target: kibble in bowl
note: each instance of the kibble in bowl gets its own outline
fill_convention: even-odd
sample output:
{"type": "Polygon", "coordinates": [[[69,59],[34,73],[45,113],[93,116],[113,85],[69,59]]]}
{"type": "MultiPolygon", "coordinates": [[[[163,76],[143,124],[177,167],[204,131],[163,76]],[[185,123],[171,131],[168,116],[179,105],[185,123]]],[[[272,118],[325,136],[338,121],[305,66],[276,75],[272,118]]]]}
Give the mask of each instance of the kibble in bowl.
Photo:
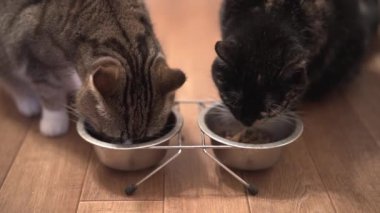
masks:
{"type": "Polygon", "coordinates": [[[295,141],[300,137],[303,131],[303,123],[297,116],[292,120],[272,119],[248,129],[242,125],[228,112],[222,104],[216,104],[202,111],[198,119],[198,123],[202,131],[210,138],[213,145],[230,145],[233,149],[214,149],[215,156],[224,164],[232,168],[244,170],[257,170],[266,169],[272,167],[280,158],[283,148],[295,141]]]}
{"type": "Polygon", "coordinates": [[[231,134],[227,133],[224,134],[224,137],[229,140],[241,143],[252,144],[266,144],[271,142],[272,140],[270,134],[268,134],[256,128],[252,127],[250,128],[245,128],[241,131],[235,134],[231,134]]]}

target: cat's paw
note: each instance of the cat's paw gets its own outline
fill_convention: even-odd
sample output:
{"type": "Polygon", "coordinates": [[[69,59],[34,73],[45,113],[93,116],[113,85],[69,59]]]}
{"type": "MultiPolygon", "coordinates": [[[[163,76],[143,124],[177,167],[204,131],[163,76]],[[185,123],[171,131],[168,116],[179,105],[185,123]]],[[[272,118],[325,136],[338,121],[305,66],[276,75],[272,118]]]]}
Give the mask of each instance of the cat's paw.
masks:
{"type": "Polygon", "coordinates": [[[38,98],[37,98],[33,96],[27,96],[23,97],[19,97],[15,98],[16,105],[17,107],[19,112],[23,115],[27,117],[31,117],[37,115],[41,112],[41,106],[39,101],[38,98]]]}
{"type": "Polygon", "coordinates": [[[57,111],[53,111],[45,109],[43,109],[42,117],[40,123],[40,132],[46,136],[51,137],[60,136],[68,132],[69,126],[69,116],[66,110],[57,111]]]}

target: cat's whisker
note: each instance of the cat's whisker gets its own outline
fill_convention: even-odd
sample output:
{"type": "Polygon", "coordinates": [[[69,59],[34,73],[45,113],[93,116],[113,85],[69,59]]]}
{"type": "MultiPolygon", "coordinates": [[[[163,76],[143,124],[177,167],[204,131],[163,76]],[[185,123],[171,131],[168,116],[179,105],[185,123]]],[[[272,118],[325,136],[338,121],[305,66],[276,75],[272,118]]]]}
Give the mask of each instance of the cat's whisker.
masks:
{"type": "Polygon", "coordinates": [[[304,115],[307,113],[304,111],[298,110],[294,110],[291,112],[293,112],[300,115],[304,115]]]}
{"type": "Polygon", "coordinates": [[[281,118],[282,119],[278,119],[278,121],[287,123],[288,124],[293,124],[293,122],[292,121],[287,119],[281,118]]]}
{"type": "Polygon", "coordinates": [[[229,112],[229,109],[223,106],[218,105],[215,109],[219,110],[215,112],[220,112],[225,113],[229,112]]]}
{"type": "Polygon", "coordinates": [[[292,114],[284,114],[286,113],[283,114],[279,117],[285,118],[291,120],[295,120],[296,119],[296,115],[292,114]]]}
{"type": "Polygon", "coordinates": [[[70,118],[73,118],[77,120],[75,121],[79,120],[80,116],[76,113],[69,111],[68,112],[69,116],[70,114],[70,118]]]}
{"type": "Polygon", "coordinates": [[[289,124],[293,124],[295,119],[294,117],[290,117],[285,114],[281,114],[281,115],[275,117],[274,119],[276,122],[276,120],[280,122],[285,122],[289,124]]]}
{"type": "Polygon", "coordinates": [[[78,118],[80,117],[78,113],[76,112],[71,111],[67,111],[69,114],[78,118]]]}
{"type": "Polygon", "coordinates": [[[293,122],[295,121],[291,120],[285,118],[281,120],[281,121],[286,123],[292,125],[295,123],[293,122]]]}
{"type": "Polygon", "coordinates": [[[65,108],[69,110],[76,111],[78,110],[74,107],[69,105],[65,105],[65,108]]]}
{"type": "Polygon", "coordinates": [[[80,117],[80,113],[75,109],[71,107],[66,106],[67,112],[72,115],[76,117],[80,117]]]}
{"type": "Polygon", "coordinates": [[[77,123],[79,121],[71,118],[70,117],[70,121],[74,123],[77,123]]]}
{"type": "Polygon", "coordinates": [[[76,110],[77,109],[73,106],[67,105],[65,105],[65,108],[72,110],[76,110]]]}
{"type": "Polygon", "coordinates": [[[283,114],[282,112],[280,116],[290,117],[295,118],[296,116],[296,114],[295,113],[283,112],[283,114]]]}
{"type": "Polygon", "coordinates": [[[73,108],[67,108],[67,107],[65,108],[69,111],[77,112],[77,110],[73,108]]]}
{"type": "Polygon", "coordinates": [[[293,120],[293,121],[297,119],[299,117],[296,115],[285,115],[285,117],[287,117],[289,119],[293,120]]]}

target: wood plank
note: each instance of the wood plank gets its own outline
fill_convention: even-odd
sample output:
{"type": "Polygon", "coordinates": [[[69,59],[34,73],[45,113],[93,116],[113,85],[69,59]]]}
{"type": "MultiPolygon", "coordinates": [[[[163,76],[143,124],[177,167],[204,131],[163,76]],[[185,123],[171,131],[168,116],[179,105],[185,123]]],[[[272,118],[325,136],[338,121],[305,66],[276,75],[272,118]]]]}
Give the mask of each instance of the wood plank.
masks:
{"type": "MultiPolygon", "coordinates": [[[[228,212],[232,210],[235,212],[249,212],[246,194],[243,186],[227,173],[219,167],[200,150],[184,150],[180,158],[168,166],[165,171],[165,212],[180,212],[184,210],[187,212],[228,212]]],[[[197,106],[182,106],[181,111],[185,118],[185,126],[183,131],[184,139],[184,143],[189,144],[200,144],[200,133],[196,123],[198,111],[197,106]]]]}
{"type": "Polygon", "coordinates": [[[164,207],[164,213],[170,212],[179,213],[177,212],[196,213],[202,212],[213,213],[229,213],[234,212],[241,213],[250,212],[245,202],[243,206],[241,200],[244,199],[240,197],[230,196],[232,197],[219,195],[211,196],[206,196],[201,194],[196,196],[175,197],[171,198],[170,201],[167,201],[164,207]]]}
{"type": "MultiPolygon", "coordinates": [[[[143,184],[134,197],[126,198],[122,192],[126,185],[142,177],[147,171],[132,173],[119,172],[105,168],[99,164],[89,146],[82,142],[72,128],[70,135],[57,139],[46,139],[39,134],[37,123],[28,131],[31,120],[25,119],[18,114],[10,100],[0,92],[0,136],[2,140],[0,144],[0,184],[6,178],[0,191],[0,212],[74,212],[78,206],[78,212],[235,212],[333,212],[377,212],[380,207],[380,160],[379,143],[380,135],[378,118],[380,114],[379,76],[380,60],[378,55],[368,70],[352,84],[353,91],[349,89],[344,94],[346,98],[339,95],[319,104],[307,105],[305,114],[306,131],[304,136],[285,150],[282,160],[271,170],[259,172],[246,173],[245,177],[261,189],[259,196],[247,198],[242,186],[228,174],[218,167],[199,150],[186,150],[180,158],[147,182],[143,184]]],[[[158,36],[164,48],[171,66],[181,68],[187,73],[188,81],[178,94],[179,99],[217,99],[218,95],[211,78],[211,63],[215,56],[214,45],[219,38],[218,13],[221,0],[208,1],[200,0],[187,1],[159,0],[147,0],[158,36]]],[[[186,121],[184,132],[185,144],[199,144],[199,132],[196,122],[198,112],[196,106],[182,106],[182,113],[186,121]]]]}
{"type": "Polygon", "coordinates": [[[0,186],[1,186],[21,146],[24,139],[29,128],[31,123],[31,119],[27,119],[18,112],[13,102],[9,96],[0,88],[0,116],[1,120],[0,125],[0,136],[1,140],[0,145],[0,186]]]}
{"type": "Polygon", "coordinates": [[[305,121],[307,127],[303,137],[309,150],[321,177],[328,191],[337,212],[377,212],[380,208],[380,149],[371,135],[350,106],[347,100],[340,94],[335,94],[324,102],[308,106],[305,121]]]}
{"type": "Polygon", "coordinates": [[[246,172],[245,177],[251,183],[257,186],[260,191],[256,197],[249,197],[249,201],[251,212],[322,212],[334,212],[334,208],[330,200],[326,189],[323,184],[314,164],[305,146],[305,142],[302,138],[285,148],[281,159],[273,168],[257,172],[246,172]]]}
{"type": "MultiPolygon", "coordinates": [[[[216,42],[220,37],[219,28],[219,10],[221,0],[207,1],[202,0],[184,1],[165,0],[159,1],[149,0],[148,4],[158,37],[162,43],[170,65],[181,68],[186,72],[188,80],[178,94],[178,99],[219,99],[211,77],[211,64],[215,57],[214,46],[216,42]]],[[[228,174],[223,171],[204,155],[201,150],[185,150],[179,159],[168,166],[165,171],[165,212],[228,212],[232,210],[236,212],[249,212],[247,199],[242,186],[228,174]]],[[[200,144],[199,128],[196,123],[198,113],[197,106],[182,106],[182,113],[185,119],[184,135],[186,144],[200,144]]]]}
{"type": "Polygon", "coordinates": [[[164,196],[163,191],[164,178],[163,177],[164,173],[162,171],[156,174],[141,185],[133,196],[125,196],[124,189],[130,184],[135,183],[151,171],[153,169],[149,169],[141,171],[131,172],[123,172],[107,168],[100,163],[94,153],[90,164],[83,188],[81,199],[83,201],[125,201],[129,200],[146,201],[162,201],[164,196]]]}
{"type": "Polygon", "coordinates": [[[164,49],[168,62],[170,66],[182,69],[187,74],[187,81],[177,94],[178,99],[219,99],[218,94],[211,77],[211,65],[216,55],[214,48],[216,41],[220,40],[219,19],[219,9],[221,0],[204,1],[204,0],[181,1],[165,0],[155,1],[157,0],[147,0],[147,5],[152,17],[155,31],[164,49]]]}
{"type": "Polygon", "coordinates": [[[160,201],[115,201],[103,202],[96,201],[92,202],[80,202],[79,207],[77,212],[80,213],[97,213],[95,212],[104,213],[138,213],[143,212],[156,213],[163,212],[163,203],[160,201]]]}
{"type": "Polygon", "coordinates": [[[380,109],[379,105],[380,95],[380,42],[377,42],[374,48],[376,48],[368,58],[362,68],[362,72],[350,85],[347,90],[344,91],[346,97],[357,114],[358,114],[361,121],[366,127],[370,132],[372,136],[376,139],[378,145],[380,146],[380,133],[379,129],[380,123],[380,109]]]}
{"type": "Polygon", "coordinates": [[[91,150],[89,145],[82,141],[76,133],[72,125],[70,133],[65,136],[53,139],[42,136],[38,130],[38,123],[36,121],[30,130],[8,175],[0,191],[0,208],[2,212],[20,212],[24,211],[31,212],[73,212],[76,210],[79,200],[83,182],[87,167],[91,150]]]}

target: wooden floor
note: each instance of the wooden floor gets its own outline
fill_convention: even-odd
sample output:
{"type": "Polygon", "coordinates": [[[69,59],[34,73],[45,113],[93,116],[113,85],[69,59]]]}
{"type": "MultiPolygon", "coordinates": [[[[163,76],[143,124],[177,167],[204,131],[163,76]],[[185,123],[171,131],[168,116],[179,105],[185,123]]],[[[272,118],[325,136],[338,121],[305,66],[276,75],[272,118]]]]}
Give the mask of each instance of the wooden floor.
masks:
{"type": "MultiPolygon", "coordinates": [[[[29,212],[210,212],[363,212],[380,212],[380,52],[375,52],[367,61],[360,76],[345,90],[340,90],[321,103],[305,104],[302,110],[306,128],[302,138],[286,149],[281,160],[273,169],[259,172],[239,173],[262,190],[256,198],[247,196],[241,185],[198,151],[185,151],[181,157],[140,187],[134,197],[126,197],[123,193],[124,187],[144,176],[148,171],[125,173],[110,170],[100,165],[90,146],[80,139],[73,128],[67,136],[55,139],[48,139],[38,134],[38,119],[26,119],[19,115],[8,96],[0,91],[0,212],[8,213],[29,212]]],[[[218,98],[210,76],[210,66],[215,55],[213,49],[214,43],[219,39],[218,18],[219,0],[147,0],[158,36],[167,54],[170,65],[181,68],[187,73],[188,81],[178,94],[178,99],[214,99],[218,98]]],[[[197,108],[193,106],[182,106],[182,112],[186,122],[183,133],[187,144],[199,144],[199,132],[196,125],[197,108]]]]}

